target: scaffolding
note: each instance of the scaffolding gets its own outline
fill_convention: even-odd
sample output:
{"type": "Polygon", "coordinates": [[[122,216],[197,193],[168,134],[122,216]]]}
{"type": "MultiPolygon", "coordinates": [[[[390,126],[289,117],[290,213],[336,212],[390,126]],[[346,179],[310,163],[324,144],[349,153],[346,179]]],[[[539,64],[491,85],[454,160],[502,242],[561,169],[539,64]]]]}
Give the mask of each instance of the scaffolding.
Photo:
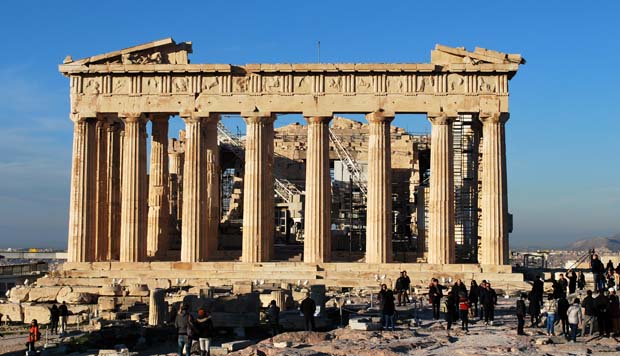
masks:
{"type": "MultiPolygon", "coordinates": [[[[230,149],[233,154],[239,158],[240,162],[244,162],[245,158],[245,146],[243,141],[238,137],[229,132],[222,122],[218,122],[218,140],[221,144],[225,144],[230,149]]],[[[294,184],[287,180],[280,177],[274,177],[274,191],[278,197],[287,203],[292,203],[294,195],[301,195],[301,192],[294,184]]]]}

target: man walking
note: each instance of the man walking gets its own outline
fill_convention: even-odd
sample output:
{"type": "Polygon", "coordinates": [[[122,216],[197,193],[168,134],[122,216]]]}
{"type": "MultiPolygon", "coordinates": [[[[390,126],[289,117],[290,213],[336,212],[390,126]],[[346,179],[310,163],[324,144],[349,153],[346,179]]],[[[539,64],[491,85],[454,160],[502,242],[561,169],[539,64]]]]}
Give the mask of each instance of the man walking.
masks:
{"type": "Polygon", "coordinates": [[[67,324],[69,312],[68,313],[68,308],[65,302],[63,301],[59,308],[60,324],[61,336],[65,336],[67,329],[67,324]]]}
{"type": "Polygon", "coordinates": [[[398,306],[405,305],[410,302],[408,295],[409,290],[411,281],[407,275],[407,271],[402,271],[399,277],[396,282],[396,290],[398,294],[398,306]]]}
{"type": "Polygon", "coordinates": [[[578,325],[582,322],[583,318],[582,317],[582,313],[579,299],[576,297],[573,303],[568,310],[568,321],[570,328],[570,342],[576,342],[576,338],[578,325]]]}
{"type": "Polygon", "coordinates": [[[432,305],[433,315],[433,320],[439,320],[440,314],[440,303],[443,296],[442,291],[437,279],[433,277],[429,290],[429,297],[432,305]]]}

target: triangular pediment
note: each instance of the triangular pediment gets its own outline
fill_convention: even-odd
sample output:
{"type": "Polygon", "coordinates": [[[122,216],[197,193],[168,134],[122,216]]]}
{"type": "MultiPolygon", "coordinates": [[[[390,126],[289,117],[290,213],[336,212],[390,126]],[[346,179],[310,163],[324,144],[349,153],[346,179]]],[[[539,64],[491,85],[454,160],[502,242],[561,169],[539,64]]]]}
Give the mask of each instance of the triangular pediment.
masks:
{"type": "Polygon", "coordinates": [[[520,54],[508,54],[483,48],[476,47],[474,51],[469,51],[462,47],[450,47],[438,44],[431,53],[431,63],[443,65],[456,63],[477,64],[487,63],[488,64],[525,64],[525,60],[520,54]]]}
{"type": "Polygon", "coordinates": [[[167,38],[160,40],[151,42],[135,46],[74,61],[68,55],[63,64],[77,64],[81,65],[102,64],[189,64],[188,53],[192,53],[192,46],[191,42],[176,43],[172,38],[167,38]]]}

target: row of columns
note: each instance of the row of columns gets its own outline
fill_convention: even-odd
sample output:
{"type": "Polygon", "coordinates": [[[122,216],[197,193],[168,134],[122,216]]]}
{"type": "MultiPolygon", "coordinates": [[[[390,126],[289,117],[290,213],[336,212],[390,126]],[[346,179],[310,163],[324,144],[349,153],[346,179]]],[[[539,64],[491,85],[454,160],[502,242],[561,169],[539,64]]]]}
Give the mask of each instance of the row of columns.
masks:
{"type": "MultiPolygon", "coordinates": [[[[124,127],[123,136],[119,135],[121,123],[105,117],[75,119],[74,127],[73,158],[68,255],[70,261],[119,260],[125,262],[135,262],[163,256],[169,246],[168,235],[169,204],[168,199],[168,115],[152,114],[149,118],[152,122],[151,170],[148,188],[146,170],[146,117],[140,114],[118,114],[124,127]]],[[[220,202],[219,171],[219,152],[217,137],[218,115],[212,114],[206,117],[196,116],[182,117],[186,125],[186,137],[183,167],[182,231],[181,262],[208,261],[217,249],[220,202]]],[[[274,212],[273,172],[275,116],[270,113],[251,112],[242,114],[247,125],[246,137],[242,242],[242,262],[268,262],[273,256],[274,212]]],[[[366,115],[369,125],[367,225],[366,230],[366,263],[383,263],[392,261],[392,199],[390,123],[395,115],[379,111],[366,115]]],[[[483,251],[479,261],[484,264],[507,264],[508,249],[506,225],[507,213],[504,126],[508,115],[496,114],[480,114],[483,125],[482,234],[483,251]]],[[[332,117],[312,116],[306,118],[308,125],[306,180],[304,262],[320,263],[330,261],[331,194],[329,168],[329,123],[332,117]]],[[[432,127],[431,147],[430,216],[428,262],[442,264],[455,263],[453,154],[451,124],[455,118],[442,113],[428,114],[432,127]]],[[[179,162],[174,161],[172,170],[179,171],[179,162]]]]}

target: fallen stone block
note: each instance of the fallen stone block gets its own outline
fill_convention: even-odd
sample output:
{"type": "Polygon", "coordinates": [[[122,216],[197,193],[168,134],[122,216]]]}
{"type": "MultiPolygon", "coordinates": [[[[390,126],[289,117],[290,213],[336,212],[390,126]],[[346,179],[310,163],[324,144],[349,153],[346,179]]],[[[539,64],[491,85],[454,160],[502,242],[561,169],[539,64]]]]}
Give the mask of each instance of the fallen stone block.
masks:
{"type": "Polygon", "coordinates": [[[240,341],[235,341],[226,343],[222,343],[222,347],[227,349],[230,352],[239,350],[254,344],[254,342],[250,340],[238,340],[240,341]]]}
{"type": "Polygon", "coordinates": [[[22,306],[17,303],[4,303],[0,305],[0,313],[3,314],[3,321],[23,322],[23,313],[22,306]]]}
{"type": "Polygon", "coordinates": [[[287,348],[292,346],[292,342],[288,341],[283,341],[285,342],[274,342],[273,346],[276,348],[287,348]]]}
{"type": "Polygon", "coordinates": [[[241,294],[245,294],[252,293],[253,291],[253,285],[251,281],[238,281],[240,282],[235,282],[233,285],[233,294],[237,294],[237,295],[241,294]]]}
{"type": "Polygon", "coordinates": [[[29,293],[28,297],[28,301],[33,302],[55,302],[58,294],[62,287],[40,287],[38,288],[32,288],[29,293]]]}
{"type": "Polygon", "coordinates": [[[103,311],[111,311],[115,310],[116,306],[116,297],[102,296],[98,298],[98,309],[100,312],[103,311]]]}
{"type": "Polygon", "coordinates": [[[16,287],[11,289],[9,295],[9,301],[13,302],[14,303],[26,302],[28,300],[30,291],[31,289],[30,287],[26,287],[20,286],[21,287],[16,287]]]}
{"type": "Polygon", "coordinates": [[[24,323],[30,323],[35,318],[39,324],[48,324],[50,320],[50,311],[46,305],[39,305],[23,304],[24,319],[24,323]]]}

